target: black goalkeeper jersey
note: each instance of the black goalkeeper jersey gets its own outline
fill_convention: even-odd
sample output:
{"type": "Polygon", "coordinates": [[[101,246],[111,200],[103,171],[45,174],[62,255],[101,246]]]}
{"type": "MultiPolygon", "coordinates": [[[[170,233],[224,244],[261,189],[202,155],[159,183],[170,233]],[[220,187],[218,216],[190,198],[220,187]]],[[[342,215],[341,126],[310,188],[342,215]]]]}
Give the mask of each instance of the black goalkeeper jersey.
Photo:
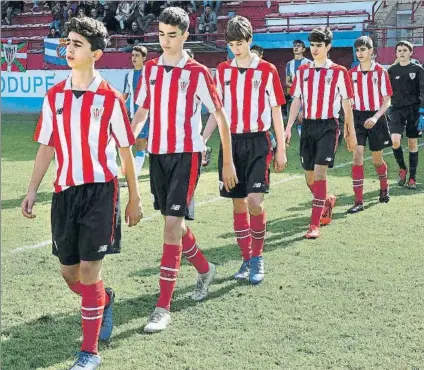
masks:
{"type": "Polygon", "coordinates": [[[406,66],[401,66],[399,63],[392,66],[388,70],[390,80],[393,90],[393,95],[391,98],[391,103],[393,107],[400,108],[418,104],[424,108],[424,69],[420,65],[412,63],[406,66]]]}

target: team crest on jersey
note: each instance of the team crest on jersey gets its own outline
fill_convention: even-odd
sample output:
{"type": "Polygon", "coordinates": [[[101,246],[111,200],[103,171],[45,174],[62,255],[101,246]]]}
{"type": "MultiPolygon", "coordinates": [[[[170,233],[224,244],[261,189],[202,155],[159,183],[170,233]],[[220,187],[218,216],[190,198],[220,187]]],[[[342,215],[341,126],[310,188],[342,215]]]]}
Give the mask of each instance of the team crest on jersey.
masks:
{"type": "Polygon", "coordinates": [[[378,78],[377,77],[373,77],[372,82],[373,80],[374,85],[377,85],[378,81],[378,78]]]}
{"type": "Polygon", "coordinates": [[[226,80],[225,83],[226,86],[229,86],[230,84],[230,80],[226,80]]]}
{"type": "Polygon", "coordinates": [[[261,80],[253,80],[252,85],[255,90],[258,90],[261,84],[261,80]]]}
{"type": "Polygon", "coordinates": [[[413,80],[415,79],[416,75],[416,73],[409,73],[410,78],[413,80]]]}
{"type": "Polygon", "coordinates": [[[96,121],[98,121],[101,117],[103,113],[104,109],[103,107],[93,107],[91,108],[91,112],[92,118],[96,121]]]}
{"type": "Polygon", "coordinates": [[[181,80],[179,83],[180,90],[183,92],[187,91],[187,90],[189,83],[187,80],[181,80]]]}
{"type": "Polygon", "coordinates": [[[326,77],[326,82],[329,86],[330,85],[333,79],[333,77],[326,77]]]}
{"type": "Polygon", "coordinates": [[[156,82],[156,80],[155,79],[151,79],[150,81],[150,85],[154,86],[156,82]]]}

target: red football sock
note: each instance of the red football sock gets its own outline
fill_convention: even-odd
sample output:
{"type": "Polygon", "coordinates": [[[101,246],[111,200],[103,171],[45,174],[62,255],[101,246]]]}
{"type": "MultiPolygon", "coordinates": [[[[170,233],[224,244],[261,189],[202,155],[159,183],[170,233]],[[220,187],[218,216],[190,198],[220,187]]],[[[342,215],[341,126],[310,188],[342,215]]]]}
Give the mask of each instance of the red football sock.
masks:
{"type": "Polygon", "coordinates": [[[252,257],[257,257],[261,256],[263,251],[264,245],[264,241],[266,230],[266,213],[264,212],[256,216],[250,215],[251,224],[252,244],[252,257]]]}
{"type": "Polygon", "coordinates": [[[81,296],[82,294],[82,285],[80,281],[77,282],[73,284],[68,284],[69,289],[76,294],[81,296]]]}
{"type": "Polygon", "coordinates": [[[327,189],[327,180],[314,181],[314,198],[312,202],[312,206],[311,225],[320,226],[320,220],[323,209],[326,201],[327,189]]]}
{"type": "Polygon", "coordinates": [[[383,163],[377,168],[378,167],[375,168],[379,178],[380,182],[380,186],[381,190],[387,190],[388,186],[387,177],[388,167],[385,161],[383,161],[383,163]]]}
{"type": "Polygon", "coordinates": [[[251,251],[252,239],[250,227],[250,218],[248,213],[233,213],[234,223],[234,229],[237,241],[244,261],[248,261],[251,257],[251,251]]]}
{"type": "Polygon", "coordinates": [[[181,261],[182,245],[174,245],[164,244],[160,270],[160,278],[159,282],[160,288],[160,294],[156,306],[169,310],[173,293],[175,288],[176,282],[181,261]]]}
{"type": "MultiPolygon", "coordinates": [[[[82,296],[82,285],[80,281],[77,282],[73,284],[68,284],[69,289],[78,295],[82,296]]],[[[110,300],[109,294],[105,293],[105,306],[106,306],[109,304],[110,300]]]]}
{"type": "Polygon", "coordinates": [[[364,173],[364,169],[363,165],[353,165],[352,168],[352,172],[353,188],[355,195],[355,202],[358,203],[362,203],[363,201],[363,193],[364,173]]]}
{"type": "Polygon", "coordinates": [[[191,230],[187,226],[187,232],[182,238],[182,252],[184,256],[196,269],[198,273],[203,274],[209,272],[209,265],[207,260],[200,249],[199,249],[194,236],[191,230]]]}
{"type": "Polygon", "coordinates": [[[98,354],[98,339],[101,327],[105,302],[105,292],[103,282],[101,279],[100,281],[94,284],[88,285],[81,284],[82,290],[82,301],[81,308],[82,320],[83,340],[81,350],[89,353],[98,354]]]}

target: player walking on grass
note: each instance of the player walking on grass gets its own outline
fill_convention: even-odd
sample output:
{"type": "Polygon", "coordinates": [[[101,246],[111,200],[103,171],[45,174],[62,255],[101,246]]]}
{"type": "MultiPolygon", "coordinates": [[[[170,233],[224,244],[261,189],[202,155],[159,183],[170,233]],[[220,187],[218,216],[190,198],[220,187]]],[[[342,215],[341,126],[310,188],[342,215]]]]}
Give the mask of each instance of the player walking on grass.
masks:
{"type": "Polygon", "coordinates": [[[390,128],[393,147],[392,147],[395,158],[399,166],[399,178],[398,182],[399,186],[405,186],[408,170],[404,160],[403,151],[401,145],[401,139],[405,129],[408,140],[409,156],[409,178],[407,184],[408,189],[416,189],[416,173],[418,165],[418,138],[421,134],[418,128],[418,124],[420,119],[424,120],[424,69],[419,65],[411,62],[411,58],[413,51],[413,45],[407,41],[400,41],[395,47],[397,59],[399,63],[395,64],[388,69],[391,84],[393,88],[392,105],[390,112],[390,128]]]}
{"type": "Polygon", "coordinates": [[[133,132],[140,132],[150,111],[150,131],[148,143],[148,150],[150,154],[150,179],[151,189],[154,199],[154,208],[160,210],[165,219],[163,252],[160,270],[160,295],[155,309],[144,328],[145,332],[156,332],[166,329],[170,321],[170,305],[180,265],[181,253],[192,263],[198,272],[196,289],[192,297],[196,302],[205,299],[208,293],[208,288],[216,273],[216,267],[207,261],[197,245],[195,237],[184,221],[186,210],[194,193],[198,180],[203,152],[205,147],[201,132],[201,112],[202,102],[218,119],[224,151],[223,181],[227,189],[233,188],[237,182],[231,154],[231,139],[227,119],[211,75],[207,68],[188,56],[183,47],[188,35],[189,19],[187,14],[182,8],[170,7],[163,11],[159,18],[159,41],[164,53],[159,57],[146,63],[139,94],[136,102],[139,107],[132,124],[133,132]]]}
{"type": "MultiPolygon", "coordinates": [[[[264,278],[264,263],[262,255],[266,228],[266,215],[264,207],[264,194],[269,192],[270,165],[273,155],[269,131],[273,120],[277,144],[274,162],[274,166],[277,172],[283,171],[287,164],[283,120],[280,106],[285,104],[284,94],[276,67],[270,63],[263,60],[251,52],[250,47],[253,31],[250,23],[245,17],[237,16],[228,22],[225,34],[225,39],[235,58],[218,66],[215,76],[219,94],[223,99],[225,110],[231,122],[232,150],[239,183],[232,189],[222,186],[223,180],[221,170],[225,159],[221,146],[218,165],[219,167],[220,193],[222,197],[231,198],[233,202],[234,231],[242,254],[243,262],[238,272],[234,275],[234,279],[248,279],[253,284],[259,284],[264,278]]],[[[207,142],[216,126],[216,119],[211,115],[203,134],[207,142]]]]}
{"type": "Polygon", "coordinates": [[[126,166],[126,174],[129,190],[129,200],[125,213],[125,218],[130,227],[136,225],[142,217],[141,202],[134,169],[134,160],[130,147],[135,142],[122,97],[95,71],[95,62],[99,60],[108,41],[107,30],[101,22],[86,17],[74,18],[67,25],[67,45],[66,56],[68,64],[72,71],[68,79],[54,86],[47,92],[34,137],[40,144],[27,194],[21,205],[24,217],[34,218],[33,207],[36,200],[36,192],[55,154],[56,174],[51,210],[52,252],[59,258],[62,274],[70,289],[82,297],[81,307],[83,340],[78,358],[71,369],[76,370],[91,370],[100,366],[101,359],[98,353],[98,339],[108,340],[112,331],[112,307],[115,293],[109,287],[105,290],[101,276],[102,260],[106,254],[120,252],[121,232],[119,189],[117,180],[116,145],[126,166]]]}
{"type": "MultiPolygon", "coordinates": [[[[135,68],[127,74],[125,78],[123,94],[124,96],[124,100],[128,102],[130,115],[130,119],[133,119],[134,115],[138,108],[137,104],[135,102],[140,79],[147,56],[147,49],[143,46],[137,45],[133,47],[132,54],[132,63],[135,68]]],[[[140,176],[145,159],[149,129],[149,123],[147,122],[144,126],[142,131],[137,134],[136,143],[136,152],[135,163],[136,177],[140,176]]],[[[126,172],[124,168],[122,172],[126,172]]]]}
{"type": "Polygon", "coordinates": [[[349,71],[354,91],[354,119],[356,135],[358,143],[353,153],[352,179],[355,198],[355,204],[346,212],[356,213],[364,210],[363,199],[364,167],[364,150],[368,138],[374,166],[380,181],[380,190],[379,201],[387,203],[390,199],[387,177],[388,168],[386,163],[383,159],[383,149],[392,145],[387,121],[385,113],[390,105],[390,98],[393,93],[387,71],[380,65],[374,62],[372,58],[374,52],[372,39],[368,36],[361,36],[354,43],[356,54],[360,64],[349,71]]]}
{"type": "Polygon", "coordinates": [[[320,223],[325,225],[330,223],[332,218],[332,211],[337,198],[333,195],[328,195],[327,188],[327,170],[334,166],[335,153],[339,135],[338,118],[341,102],[345,115],[345,125],[344,134],[348,150],[353,151],[356,146],[356,140],[351,103],[353,96],[352,86],[347,70],[343,67],[332,62],[328,57],[328,53],[331,47],[332,37],[332,32],[327,28],[318,27],[309,34],[310,48],[314,61],[309,65],[300,66],[296,74],[291,90],[291,94],[294,98],[290,111],[286,133],[288,143],[291,137],[291,130],[301,106],[304,112],[303,128],[301,133],[300,146],[301,163],[305,171],[306,182],[313,195],[312,210],[310,225],[305,237],[312,239],[320,237],[320,223]]]}

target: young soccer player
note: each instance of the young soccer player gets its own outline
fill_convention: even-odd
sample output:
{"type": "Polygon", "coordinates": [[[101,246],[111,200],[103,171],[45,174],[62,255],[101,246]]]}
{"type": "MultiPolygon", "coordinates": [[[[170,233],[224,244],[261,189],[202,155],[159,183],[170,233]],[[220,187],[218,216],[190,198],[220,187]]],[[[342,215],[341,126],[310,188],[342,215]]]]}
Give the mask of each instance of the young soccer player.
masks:
{"type": "Polygon", "coordinates": [[[160,295],[155,309],[144,328],[145,332],[156,332],[166,329],[170,321],[170,305],[180,265],[181,252],[198,271],[197,286],[192,298],[197,301],[205,299],[208,293],[208,288],[216,273],[216,267],[208,262],[198,247],[194,235],[184,222],[184,215],[196,188],[200,170],[202,152],[206,149],[201,134],[201,112],[202,102],[217,117],[224,149],[223,181],[227,189],[232,189],[237,181],[231,153],[231,138],[226,116],[212,78],[207,68],[188,56],[183,47],[188,37],[189,17],[183,9],[171,6],[163,11],[159,18],[159,41],[164,53],[159,57],[146,63],[137,102],[139,108],[133,120],[133,132],[139,132],[143,125],[150,110],[150,133],[148,143],[148,150],[150,154],[150,181],[155,209],[160,210],[165,219],[163,252],[160,270],[160,295]]]}
{"type": "Polygon", "coordinates": [[[262,59],[264,54],[264,49],[259,45],[256,44],[252,45],[250,49],[252,54],[256,54],[260,59],[262,59]]]}
{"type": "Polygon", "coordinates": [[[399,167],[399,175],[398,186],[405,186],[408,170],[404,158],[403,151],[401,145],[401,139],[405,129],[408,140],[409,156],[409,178],[407,184],[408,189],[416,189],[416,173],[418,165],[418,137],[420,137],[420,132],[418,128],[419,115],[424,116],[424,69],[418,64],[411,63],[411,57],[413,53],[413,45],[407,41],[400,41],[395,47],[398,63],[390,67],[388,71],[393,90],[392,103],[392,107],[390,113],[390,128],[393,146],[393,152],[399,167]]]}
{"type": "MultiPolygon", "coordinates": [[[[138,107],[135,101],[140,78],[143,72],[143,67],[147,57],[147,49],[143,46],[137,45],[132,48],[132,63],[135,68],[126,75],[124,85],[123,95],[129,109],[130,115],[130,119],[133,119],[134,115],[138,108],[138,107]]],[[[136,141],[136,155],[135,160],[136,176],[138,177],[141,173],[142,168],[144,163],[147,145],[147,139],[149,131],[149,125],[147,121],[142,130],[138,135],[136,141]]],[[[122,170],[125,174],[125,169],[122,170]]]]}
{"type": "Polygon", "coordinates": [[[332,210],[335,205],[336,197],[327,193],[327,169],[333,167],[339,130],[337,119],[339,114],[341,101],[345,115],[345,125],[344,134],[349,152],[356,148],[356,138],[353,123],[353,114],[350,100],[353,96],[352,85],[346,68],[332,62],[328,57],[328,53],[331,47],[332,33],[329,28],[318,27],[309,34],[310,48],[314,60],[312,64],[300,66],[296,74],[291,90],[291,94],[294,98],[290,111],[286,132],[287,141],[289,142],[291,137],[291,130],[301,105],[304,112],[303,128],[300,141],[300,152],[301,162],[304,169],[307,184],[313,195],[312,212],[310,226],[305,236],[307,238],[314,239],[320,237],[320,224],[330,224],[332,217],[332,210]]]}
{"type": "MultiPolygon", "coordinates": [[[[287,162],[281,105],[285,104],[284,94],[276,67],[251,52],[250,47],[253,32],[251,24],[245,17],[237,16],[228,21],[224,39],[235,56],[233,61],[221,63],[217,68],[216,77],[218,91],[224,102],[224,106],[231,123],[232,143],[233,156],[239,182],[233,189],[220,186],[220,195],[233,200],[233,209],[234,229],[243,260],[240,270],[234,275],[234,279],[249,279],[250,283],[259,284],[264,280],[264,263],[262,254],[266,229],[266,215],[264,207],[264,194],[269,192],[270,164],[273,155],[271,146],[269,130],[273,121],[277,144],[274,162],[274,166],[277,172],[284,170],[287,162]]],[[[203,134],[206,142],[216,127],[215,118],[211,116],[203,134]]],[[[221,149],[218,166],[222,168],[224,158],[221,149]]],[[[224,178],[220,175],[221,185],[224,178]]]]}
{"type": "Polygon", "coordinates": [[[121,229],[119,195],[119,189],[117,180],[116,145],[126,166],[126,174],[129,190],[129,200],[125,213],[125,218],[130,227],[136,225],[142,217],[141,203],[134,168],[134,161],[130,147],[135,142],[122,97],[95,71],[95,63],[102,55],[108,39],[107,30],[101,22],[87,17],[72,19],[67,25],[67,41],[66,60],[73,71],[67,79],[51,88],[44,99],[42,112],[33,138],[41,144],[35,160],[34,169],[27,194],[21,205],[24,217],[34,218],[33,208],[36,200],[36,193],[54,154],[56,162],[56,176],[52,203],[51,222],[53,246],[51,251],[59,258],[62,274],[70,289],[82,297],[81,307],[83,339],[80,353],[77,360],[71,369],[95,369],[100,366],[101,359],[98,353],[98,339],[108,340],[112,331],[112,307],[115,293],[109,288],[105,290],[101,276],[102,260],[106,254],[120,252],[121,229]]]}
{"type": "Polygon", "coordinates": [[[368,36],[361,36],[354,43],[356,54],[360,64],[348,72],[353,83],[354,97],[354,121],[357,140],[358,144],[355,149],[353,155],[352,178],[355,197],[355,204],[346,212],[356,213],[364,210],[363,199],[364,168],[363,163],[365,146],[368,138],[374,166],[380,181],[380,190],[379,201],[387,203],[390,198],[387,177],[388,168],[383,158],[383,149],[392,145],[387,121],[385,113],[390,105],[390,98],[393,93],[387,71],[380,65],[374,62],[372,58],[374,52],[372,39],[368,36]]]}

